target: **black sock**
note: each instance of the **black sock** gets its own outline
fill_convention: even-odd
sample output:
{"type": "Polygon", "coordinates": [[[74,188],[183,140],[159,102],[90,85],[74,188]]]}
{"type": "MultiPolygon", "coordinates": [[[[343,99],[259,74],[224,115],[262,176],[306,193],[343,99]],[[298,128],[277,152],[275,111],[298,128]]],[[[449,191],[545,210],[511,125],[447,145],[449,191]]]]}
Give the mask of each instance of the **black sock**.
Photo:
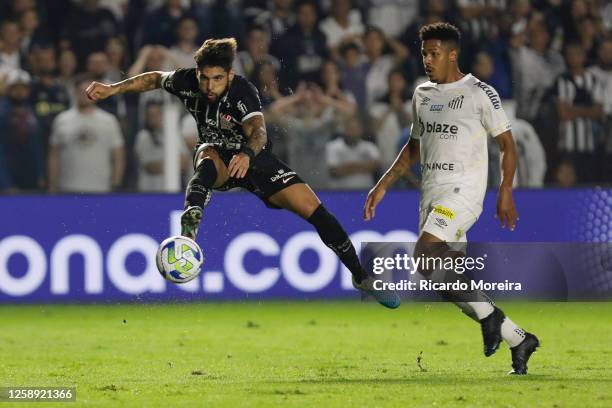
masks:
{"type": "Polygon", "coordinates": [[[341,261],[349,270],[355,278],[358,283],[367,278],[367,274],[360,263],[355,249],[347,234],[334,216],[326,210],[321,204],[307,220],[311,224],[315,227],[322,241],[335,252],[341,261]]]}
{"type": "Polygon", "coordinates": [[[196,169],[194,174],[188,184],[186,192],[185,203],[185,208],[192,206],[197,206],[203,209],[209,203],[212,193],[212,188],[217,178],[217,172],[214,163],[211,159],[204,159],[200,165],[196,169]]]}

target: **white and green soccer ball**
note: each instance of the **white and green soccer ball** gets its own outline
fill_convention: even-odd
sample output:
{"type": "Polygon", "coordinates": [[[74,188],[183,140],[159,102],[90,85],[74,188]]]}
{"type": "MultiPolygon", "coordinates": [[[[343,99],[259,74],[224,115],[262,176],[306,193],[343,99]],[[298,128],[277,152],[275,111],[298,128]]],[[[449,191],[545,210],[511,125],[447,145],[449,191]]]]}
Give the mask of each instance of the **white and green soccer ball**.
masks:
{"type": "Polygon", "coordinates": [[[200,273],[204,260],[204,255],[198,244],[190,238],[182,236],[173,236],[163,241],[160,245],[157,252],[156,259],[157,266],[160,273],[165,279],[174,283],[186,283],[196,278],[200,273]]]}

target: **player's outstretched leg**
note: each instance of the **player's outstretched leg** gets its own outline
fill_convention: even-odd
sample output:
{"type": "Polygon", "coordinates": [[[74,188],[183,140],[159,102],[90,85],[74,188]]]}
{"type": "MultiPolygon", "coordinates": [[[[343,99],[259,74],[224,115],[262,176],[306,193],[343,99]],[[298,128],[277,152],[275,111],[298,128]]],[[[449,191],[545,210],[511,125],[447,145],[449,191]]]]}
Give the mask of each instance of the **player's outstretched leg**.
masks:
{"type": "Polygon", "coordinates": [[[314,226],[323,242],[330,247],[352,274],[354,286],[358,289],[368,293],[375,297],[379,303],[388,308],[397,308],[400,304],[400,298],[394,291],[384,290],[374,290],[373,285],[373,279],[369,278],[359,261],[356,251],[348,235],[334,216],[327,211],[313,191],[306,184],[301,183],[290,186],[269,197],[268,201],[277,206],[289,210],[297,214],[314,226]]]}
{"type": "MultiPolygon", "coordinates": [[[[511,349],[513,370],[509,374],[527,374],[527,363],[531,355],[540,344],[536,336],[523,330],[504,314],[485,293],[479,290],[459,291],[440,291],[439,294],[444,298],[456,304],[464,313],[481,325],[485,356],[489,357],[495,353],[504,339],[511,349]]],[[[443,258],[460,256],[462,255],[450,249],[447,244],[431,234],[424,232],[417,243],[415,256],[439,257],[443,258]]],[[[451,271],[432,271],[422,270],[421,273],[434,281],[449,282],[459,279],[466,282],[470,288],[470,281],[465,275],[451,271]]]]}
{"type": "Polygon", "coordinates": [[[227,168],[220,158],[217,152],[211,147],[202,147],[196,155],[196,164],[194,174],[188,184],[186,191],[185,202],[184,206],[185,210],[181,216],[181,235],[188,237],[195,240],[197,235],[198,229],[203,216],[203,210],[208,204],[212,195],[212,187],[224,184],[228,177],[227,173],[227,168]]]}

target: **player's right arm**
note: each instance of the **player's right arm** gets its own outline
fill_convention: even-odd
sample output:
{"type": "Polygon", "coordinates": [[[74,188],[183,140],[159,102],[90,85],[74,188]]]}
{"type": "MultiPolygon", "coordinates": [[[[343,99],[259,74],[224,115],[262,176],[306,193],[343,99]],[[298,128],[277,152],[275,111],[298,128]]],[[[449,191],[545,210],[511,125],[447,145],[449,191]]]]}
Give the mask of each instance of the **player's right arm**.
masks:
{"type": "Polygon", "coordinates": [[[95,81],[90,84],[86,90],[86,94],[90,99],[95,101],[105,99],[114,95],[130,92],[144,92],[160,88],[162,83],[162,78],[165,73],[160,71],[152,71],[137,75],[113,84],[105,84],[95,81]]]}

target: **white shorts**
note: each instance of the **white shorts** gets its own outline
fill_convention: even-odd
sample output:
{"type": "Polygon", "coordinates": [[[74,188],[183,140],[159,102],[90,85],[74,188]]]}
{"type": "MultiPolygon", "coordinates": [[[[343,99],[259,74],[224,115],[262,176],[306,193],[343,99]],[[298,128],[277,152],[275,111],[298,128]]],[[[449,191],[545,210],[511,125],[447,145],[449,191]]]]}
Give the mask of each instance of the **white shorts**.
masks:
{"type": "Polygon", "coordinates": [[[441,196],[427,200],[421,202],[419,214],[419,235],[425,232],[427,232],[446,242],[467,242],[467,232],[479,217],[481,211],[475,214],[473,209],[468,208],[465,204],[446,195],[441,196]]]}

